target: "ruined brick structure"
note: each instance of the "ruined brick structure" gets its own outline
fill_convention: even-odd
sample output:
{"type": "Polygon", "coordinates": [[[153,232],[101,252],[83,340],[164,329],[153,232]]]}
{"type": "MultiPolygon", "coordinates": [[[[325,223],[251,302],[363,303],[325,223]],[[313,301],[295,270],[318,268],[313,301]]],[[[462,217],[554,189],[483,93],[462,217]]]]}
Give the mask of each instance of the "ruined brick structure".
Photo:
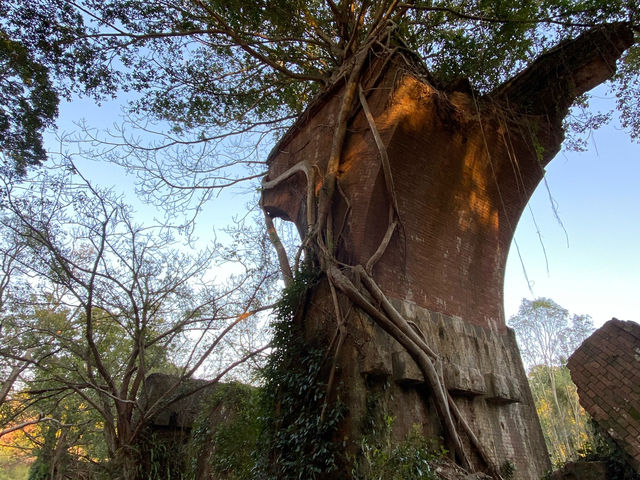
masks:
{"type": "Polygon", "coordinates": [[[202,414],[203,402],[218,386],[214,385],[199,390],[197,389],[207,383],[203,380],[191,379],[180,381],[179,377],[173,375],[158,373],[153,373],[146,377],[139,399],[143,412],[152,407],[157,403],[163,406],[150,419],[141,434],[136,446],[139,456],[140,468],[145,472],[156,472],[157,477],[166,480],[179,480],[183,478],[188,468],[184,447],[189,440],[192,428],[197,418],[202,414]],[[194,389],[198,392],[176,401],[171,401],[194,389]]]}
{"type": "Polygon", "coordinates": [[[572,378],[578,389],[580,403],[599,425],[629,456],[630,461],[636,470],[640,472],[640,324],[634,322],[612,319],[591,335],[570,357],[568,363],[572,378]]]}
{"type": "MultiPolygon", "coordinates": [[[[618,56],[632,41],[632,34],[625,26],[615,25],[593,31],[541,57],[522,73],[488,95],[479,95],[464,81],[449,86],[437,85],[426,70],[405,54],[372,53],[361,84],[389,163],[397,201],[399,225],[372,273],[377,283],[405,317],[414,323],[441,359],[440,365],[447,389],[496,465],[511,461],[516,467],[516,479],[539,479],[550,465],[528,384],[512,331],[506,327],[503,310],[503,279],[508,250],[520,215],[563,139],[562,122],[574,98],[612,76],[618,56]]],[[[344,328],[344,343],[336,354],[341,398],[350,410],[340,430],[350,452],[354,453],[370,393],[375,390],[385,400],[379,405],[395,417],[394,434],[399,440],[417,423],[429,438],[442,435],[426,386],[412,359],[366,315],[353,310],[343,326],[337,325],[327,284],[318,285],[300,319],[309,340],[328,345],[336,329],[344,328]]],[[[390,196],[386,189],[380,147],[361,108],[354,104],[338,174],[339,190],[330,215],[338,260],[349,265],[365,265],[381,243],[389,223],[390,196]]],[[[262,203],[267,214],[295,222],[301,232],[307,232],[307,201],[320,190],[344,87],[339,82],[311,106],[272,152],[265,184],[279,180],[274,188],[264,188],[262,203]]]]}
{"type": "MultiPolygon", "coordinates": [[[[193,379],[181,379],[177,376],[167,374],[153,373],[146,377],[139,400],[143,410],[159,402],[162,407],[149,420],[136,446],[142,471],[149,474],[151,478],[170,480],[223,478],[211,470],[211,459],[220,450],[216,440],[218,432],[243,421],[238,419],[238,412],[243,406],[238,397],[249,402],[255,387],[234,383],[224,383],[218,382],[211,384],[207,380],[193,379]]],[[[242,444],[247,450],[239,451],[238,455],[249,456],[255,439],[245,432],[245,436],[234,445],[242,444]]]]}

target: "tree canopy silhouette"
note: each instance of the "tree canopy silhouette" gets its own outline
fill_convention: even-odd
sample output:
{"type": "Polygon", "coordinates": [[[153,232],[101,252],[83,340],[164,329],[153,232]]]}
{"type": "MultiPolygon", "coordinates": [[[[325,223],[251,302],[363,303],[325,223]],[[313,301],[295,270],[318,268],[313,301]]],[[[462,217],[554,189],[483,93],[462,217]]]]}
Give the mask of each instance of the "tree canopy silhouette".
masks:
{"type": "MultiPolygon", "coordinates": [[[[245,135],[251,131],[264,135],[289,125],[319,91],[346,78],[358,54],[380,40],[380,31],[393,27],[395,39],[423,60],[437,85],[447,85],[466,79],[481,92],[490,91],[526,67],[543,52],[598,25],[624,21],[638,34],[638,7],[635,2],[586,0],[502,2],[474,1],[322,1],[303,2],[284,0],[246,2],[193,0],[187,2],[123,0],[73,1],[0,2],[4,63],[11,68],[20,59],[22,71],[7,69],[2,83],[22,89],[22,115],[8,115],[8,122],[39,132],[55,118],[56,98],[76,91],[100,97],[120,91],[136,91],[140,93],[131,104],[131,112],[171,123],[174,135],[153,146],[169,147],[208,139],[210,145],[230,134],[245,135]],[[43,93],[28,95],[37,85],[43,93]]],[[[637,111],[639,55],[637,47],[632,47],[622,60],[615,85],[623,122],[635,137],[640,133],[640,118],[637,111]]],[[[224,168],[216,176],[204,173],[226,162],[217,155],[216,161],[199,159],[190,166],[201,175],[188,177],[165,169],[162,181],[175,186],[221,187],[240,174],[224,168]]],[[[29,147],[15,147],[5,133],[4,155],[11,158],[26,148],[25,160],[14,159],[18,170],[43,159],[40,139],[32,136],[29,147]]],[[[2,98],[5,117],[13,100],[7,96],[2,98]]],[[[243,159],[251,167],[256,157],[243,159]]]]}

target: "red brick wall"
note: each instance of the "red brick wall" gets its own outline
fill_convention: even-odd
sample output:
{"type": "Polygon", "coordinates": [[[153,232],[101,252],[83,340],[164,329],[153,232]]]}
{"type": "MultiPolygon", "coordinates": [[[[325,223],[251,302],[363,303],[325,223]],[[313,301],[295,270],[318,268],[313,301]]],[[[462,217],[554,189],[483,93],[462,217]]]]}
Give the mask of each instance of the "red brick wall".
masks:
{"type": "MultiPolygon", "coordinates": [[[[387,295],[408,300],[430,310],[462,318],[473,324],[504,330],[503,295],[504,269],[510,244],[519,218],[543,173],[543,167],[554,155],[560,142],[559,123],[551,125],[545,119],[502,111],[491,101],[463,92],[441,92],[422,79],[406,74],[403,63],[390,67],[375,86],[367,86],[368,102],[389,158],[399,212],[400,224],[384,254],[373,270],[373,276],[387,295]]],[[[378,247],[387,229],[390,199],[386,189],[378,147],[363,114],[359,112],[350,121],[339,172],[341,192],[333,203],[334,232],[340,232],[336,252],[339,260],[347,264],[365,264],[378,247]]],[[[326,167],[341,96],[339,91],[301,120],[270,157],[268,180],[272,180],[303,161],[315,175],[314,190],[318,190],[326,167]]],[[[275,188],[264,190],[262,198],[264,207],[272,215],[295,221],[302,232],[306,231],[305,212],[306,194],[304,174],[297,173],[275,188]]]]}
{"type": "Polygon", "coordinates": [[[640,471],[640,324],[630,321],[621,321],[613,318],[590,336],[569,359],[568,365],[573,381],[577,386],[581,404],[600,426],[604,428],[611,436],[631,457],[634,468],[640,471]]]}

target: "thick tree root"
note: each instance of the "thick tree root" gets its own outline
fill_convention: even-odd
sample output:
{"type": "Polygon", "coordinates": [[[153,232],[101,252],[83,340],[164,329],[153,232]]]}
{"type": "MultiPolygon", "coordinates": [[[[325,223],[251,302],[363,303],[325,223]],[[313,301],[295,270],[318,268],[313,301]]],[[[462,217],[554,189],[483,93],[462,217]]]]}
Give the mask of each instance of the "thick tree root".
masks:
{"type": "MultiPolygon", "coordinates": [[[[445,432],[445,441],[448,447],[454,454],[456,458],[464,468],[470,468],[471,464],[464,450],[452,417],[444,389],[433,363],[427,353],[415,340],[417,336],[409,326],[396,323],[372,304],[348,278],[335,266],[328,266],[327,273],[329,278],[355,305],[364,311],[382,328],[403,346],[416,363],[423,374],[424,378],[431,387],[434,395],[434,402],[445,432]],[[405,326],[411,331],[412,335],[407,333],[405,326]]],[[[362,272],[366,274],[362,268],[362,272]]]]}

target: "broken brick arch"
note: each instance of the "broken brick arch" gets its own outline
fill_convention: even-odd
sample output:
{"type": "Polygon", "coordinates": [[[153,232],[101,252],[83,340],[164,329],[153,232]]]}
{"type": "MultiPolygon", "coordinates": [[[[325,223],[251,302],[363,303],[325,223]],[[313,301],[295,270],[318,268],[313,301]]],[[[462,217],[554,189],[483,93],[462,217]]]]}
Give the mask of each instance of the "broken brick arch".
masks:
{"type": "MultiPolygon", "coordinates": [[[[506,325],[503,310],[503,280],[508,251],[521,213],[563,140],[562,122],[575,98],[613,76],[616,60],[633,42],[633,32],[623,23],[598,27],[540,56],[527,69],[488,94],[480,95],[465,82],[438,87],[426,70],[401,50],[370,52],[360,77],[359,96],[350,111],[337,174],[337,192],[333,197],[327,219],[328,228],[333,234],[335,257],[340,264],[363,266],[399,312],[418,328],[441,360],[440,370],[454,409],[458,407],[494,465],[513,462],[523,478],[539,478],[548,467],[546,451],[514,337],[506,325]]],[[[357,438],[359,416],[363,415],[368,376],[393,379],[398,439],[408,432],[414,422],[421,424],[426,435],[439,436],[438,422],[427,396],[419,393],[425,380],[405,352],[363,313],[354,311],[342,327],[323,312],[331,310],[328,288],[318,286],[302,319],[306,337],[328,341],[337,327],[346,329],[344,345],[335,355],[349,413],[341,430],[345,438],[357,438]]],[[[263,183],[262,205],[268,215],[294,221],[302,233],[310,228],[312,204],[322,189],[345,83],[336,82],[294,125],[270,154],[268,176],[263,183]]],[[[473,463],[482,468],[482,455],[471,455],[473,463]]],[[[467,450],[472,450],[469,439],[463,441],[467,450]]]]}

